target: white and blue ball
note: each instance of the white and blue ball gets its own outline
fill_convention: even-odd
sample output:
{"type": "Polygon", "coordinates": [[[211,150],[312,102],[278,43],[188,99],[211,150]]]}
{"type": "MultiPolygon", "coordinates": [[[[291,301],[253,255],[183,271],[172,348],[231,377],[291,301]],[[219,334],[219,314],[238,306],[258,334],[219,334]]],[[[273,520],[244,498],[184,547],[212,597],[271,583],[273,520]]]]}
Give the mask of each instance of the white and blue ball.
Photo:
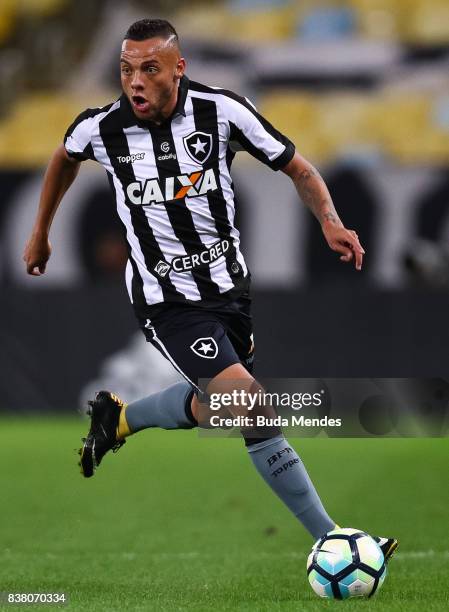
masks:
{"type": "Polygon", "coordinates": [[[376,593],[382,585],[386,575],[386,567],[383,552],[375,540],[363,531],[350,528],[337,528],[327,533],[315,543],[307,561],[307,567],[308,579],[315,593],[324,598],[345,599],[352,597],[370,597],[376,593]]]}

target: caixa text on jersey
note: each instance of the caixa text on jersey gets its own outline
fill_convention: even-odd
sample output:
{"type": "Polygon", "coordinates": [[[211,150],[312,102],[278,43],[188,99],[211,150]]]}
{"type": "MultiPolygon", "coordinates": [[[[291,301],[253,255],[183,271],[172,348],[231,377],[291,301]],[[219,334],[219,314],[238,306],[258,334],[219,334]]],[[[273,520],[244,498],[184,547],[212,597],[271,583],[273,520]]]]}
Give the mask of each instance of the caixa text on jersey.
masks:
{"type": "Polygon", "coordinates": [[[143,181],[136,181],[129,184],[126,189],[127,195],[130,202],[135,205],[148,205],[180,199],[200,196],[217,189],[217,178],[215,174],[214,169],[210,168],[205,171],[199,171],[188,174],[182,174],[162,179],[150,179],[143,181]]]}

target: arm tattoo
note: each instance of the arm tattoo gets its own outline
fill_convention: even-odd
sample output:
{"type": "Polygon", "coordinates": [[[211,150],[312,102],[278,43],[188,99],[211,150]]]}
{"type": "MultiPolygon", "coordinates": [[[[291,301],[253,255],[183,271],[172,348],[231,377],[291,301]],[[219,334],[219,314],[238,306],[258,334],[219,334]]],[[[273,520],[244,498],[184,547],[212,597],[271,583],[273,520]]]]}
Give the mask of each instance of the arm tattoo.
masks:
{"type": "Polygon", "coordinates": [[[324,220],[336,223],[338,220],[337,216],[331,212],[326,212],[322,215],[324,220]]]}
{"type": "Polygon", "coordinates": [[[292,178],[299,196],[304,203],[312,212],[321,223],[327,221],[336,224],[342,224],[336,211],[330,195],[324,182],[318,171],[312,165],[310,167],[293,176],[292,178]]]}

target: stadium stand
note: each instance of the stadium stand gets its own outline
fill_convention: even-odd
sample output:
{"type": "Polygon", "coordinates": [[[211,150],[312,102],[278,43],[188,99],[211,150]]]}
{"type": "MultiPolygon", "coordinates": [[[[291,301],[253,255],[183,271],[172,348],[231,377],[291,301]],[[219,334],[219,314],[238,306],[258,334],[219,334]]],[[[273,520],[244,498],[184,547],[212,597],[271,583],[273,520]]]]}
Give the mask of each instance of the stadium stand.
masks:
{"type": "MultiPolygon", "coordinates": [[[[330,0],[317,2],[292,0],[233,0],[224,2],[169,3],[172,18],[180,30],[194,73],[214,76],[218,72],[229,76],[229,87],[234,85],[231,74],[238,72],[243,79],[243,86],[266,116],[301,144],[304,152],[323,164],[358,151],[369,152],[404,163],[445,163],[449,158],[447,114],[449,90],[446,75],[449,58],[449,5],[442,0],[399,0],[393,3],[386,0],[330,0]],[[438,92],[426,88],[425,76],[430,70],[440,76],[441,86],[438,92]],[[397,83],[402,81],[406,84],[398,91],[397,83]],[[421,71],[425,83],[419,82],[421,71]]],[[[110,31],[97,28],[107,13],[119,12],[119,2],[101,2],[85,5],[89,18],[81,29],[74,0],[27,0],[20,3],[4,0],[0,8],[0,73],[4,85],[0,98],[0,166],[36,167],[42,164],[70,121],[85,104],[81,91],[91,57],[103,43],[111,48],[110,31]]],[[[106,102],[118,92],[111,85],[118,85],[105,77],[100,77],[94,97],[98,105],[106,102]]],[[[144,2],[129,3],[138,16],[146,6],[144,2]]]]}

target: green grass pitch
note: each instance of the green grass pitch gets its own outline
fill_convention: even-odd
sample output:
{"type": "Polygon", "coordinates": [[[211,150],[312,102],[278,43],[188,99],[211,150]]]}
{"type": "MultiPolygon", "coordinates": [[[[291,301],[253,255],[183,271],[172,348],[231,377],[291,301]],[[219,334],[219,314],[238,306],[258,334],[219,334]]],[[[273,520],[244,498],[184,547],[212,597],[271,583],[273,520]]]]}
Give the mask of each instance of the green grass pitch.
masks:
{"type": "MultiPolygon", "coordinates": [[[[312,541],[255,472],[239,439],[203,439],[194,431],[145,431],[130,439],[117,455],[108,455],[95,477],[87,481],[80,476],[75,450],[86,430],[86,422],[76,418],[0,419],[0,510],[0,591],[25,592],[67,592],[70,600],[66,610],[112,611],[127,610],[257,611],[374,610],[431,612],[449,609],[449,534],[448,439],[419,439],[357,440],[321,438],[291,441],[307,466],[331,515],[343,526],[359,527],[375,534],[394,535],[400,539],[400,549],[392,561],[383,589],[372,600],[322,601],[310,590],[304,566],[312,541]]],[[[55,609],[59,606],[32,606],[27,609],[55,609]]]]}

